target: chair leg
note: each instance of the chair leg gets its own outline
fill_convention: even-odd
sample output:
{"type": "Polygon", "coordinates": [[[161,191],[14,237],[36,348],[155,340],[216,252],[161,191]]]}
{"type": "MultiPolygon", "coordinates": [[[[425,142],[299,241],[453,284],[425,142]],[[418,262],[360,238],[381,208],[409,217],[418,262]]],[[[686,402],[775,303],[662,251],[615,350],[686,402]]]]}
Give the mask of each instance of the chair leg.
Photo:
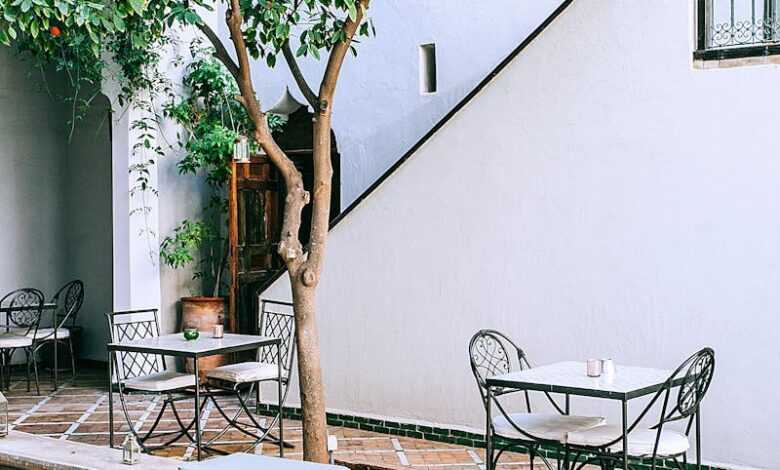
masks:
{"type": "Polygon", "coordinates": [[[13,349],[9,349],[7,353],[7,360],[6,358],[7,366],[7,379],[8,389],[10,390],[11,386],[12,366],[12,360],[13,354],[15,350],[13,349]]]}
{"type": "Polygon", "coordinates": [[[36,390],[36,394],[40,396],[40,390],[39,377],[37,363],[36,352],[37,351],[33,350],[31,355],[32,357],[33,366],[35,379],[36,390]]]}
{"type": "Polygon", "coordinates": [[[71,336],[69,336],[68,338],[69,346],[69,350],[71,359],[72,373],[72,377],[74,381],[76,378],[76,364],[73,345],[71,336]]]}
{"type": "Polygon", "coordinates": [[[7,388],[5,382],[5,369],[6,365],[5,356],[5,350],[0,350],[0,388],[7,392],[7,388]]]}
{"type": "Polygon", "coordinates": [[[26,361],[26,391],[29,392],[30,390],[30,378],[31,366],[30,355],[31,351],[27,348],[23,351],[25,351],[26,361]]]}

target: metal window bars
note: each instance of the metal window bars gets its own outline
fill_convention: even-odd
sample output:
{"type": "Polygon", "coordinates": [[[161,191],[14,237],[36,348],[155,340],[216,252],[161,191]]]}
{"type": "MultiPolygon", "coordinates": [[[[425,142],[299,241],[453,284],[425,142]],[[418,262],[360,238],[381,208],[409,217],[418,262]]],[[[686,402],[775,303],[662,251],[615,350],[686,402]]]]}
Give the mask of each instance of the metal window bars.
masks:
{"type": "Polygon", "coordinates": [[[780,0],[697,0],[697,50],[694,56],[699,59],[718,59],[768,55],[780,52],[780,0]]]}

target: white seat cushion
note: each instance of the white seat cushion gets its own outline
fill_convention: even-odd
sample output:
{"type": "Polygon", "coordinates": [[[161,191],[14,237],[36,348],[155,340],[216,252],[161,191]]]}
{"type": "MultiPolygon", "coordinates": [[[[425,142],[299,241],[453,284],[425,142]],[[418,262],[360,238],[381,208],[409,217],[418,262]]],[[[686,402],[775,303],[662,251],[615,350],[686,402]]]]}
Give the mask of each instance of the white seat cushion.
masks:
{"type": "MultiPolygon", "coordinates": [[[[574,431],[582,431],[605,424],[605,420],[601,417],[578,416],[555,414],[529,413],[515,413],[510,415],[512,422],[523,431],[539,439],[557,441],[565,443],[567,434],[574,431]]],[[[505,416],[501,415],[493,419],[496,434],[502,437],[513,439],[529,440],[529,438],[516,430],[505,416]]]]}
{"type": "Polygon", "coordinates": [[[125,387],[135,390],[155,392],[162,392],[195,386],[195,376],[191,374],[182,373],[171,371],[162,372],[133,378],[124,382],[125,387]]]}
{"type": "MultiPolygon", "coordinates": [[[[604,425],[592,429],[568,433],[567,440],[569,444],[593,447],[601,447],[619,438],[622,434],[622,427],[617,425],[604,425]]],[[[628,441],[628,453],[633,456],[643,457],[652,456],[658,431],[650,429],[636,429],[629,434],[628,441]]],[[[664,429],[661,433],[657,456],[672,456],[684,453],[690,448],[690,442],[685,435],[677,431],[664,429]]],[[[623,448],[622,440],[609,448],[615,452],[622,452],[623,448]]]]}
{"type": "MultiPolygon", "coordinates": [[[[278,369],[276,364],[272,364],[257,362],[245,362],[243,363],[233,364],[222,366],[209,370],[206,374],[207,378],[214,379],[241,384],[269,380],[273,380],[278,378],[278,369]]],[[[282,371],[283,377],[285,377],[284,371],[282,371]]]]}
{"type": "MultiPolygon", "coordinates": [[[[31,331],[26,335],[31,338],[42,339],[54,339],[54,328],[40,328],[37,332],[31,331]]],[[[70,334],[69,330],[66,328],[58,328],[57,331],[57,339],[65,339],[69,338],[70,334]]]]}
{"type": "Polygon", "coordinates": [[[12,333],[2,333],[0,336],[0,348],[14,348],[32,346],[32,338],[23,335],[12,333]]]}

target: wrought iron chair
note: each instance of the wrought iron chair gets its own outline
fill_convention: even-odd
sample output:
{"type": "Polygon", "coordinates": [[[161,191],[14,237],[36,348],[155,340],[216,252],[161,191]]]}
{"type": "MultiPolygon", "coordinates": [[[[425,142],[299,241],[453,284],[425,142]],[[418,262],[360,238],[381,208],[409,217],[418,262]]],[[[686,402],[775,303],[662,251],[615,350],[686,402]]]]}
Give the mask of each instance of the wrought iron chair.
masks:
{"type": "Polygon", "coordinates": [[[491,435],[499,436],[503,441],[489,448],[486,457],[489,467],[493,469],[504,451],[519,447],[527,448],[532,468],[537,456],[541,457],[546,466],[552,470],[553,466],[539,451],[541,444],[564,447],[568,432],[588,429],[604,424],[604,417],[574,416],[568,414],[568,405],[560,406],[548,392],[542,392],[555,410],[551,413],[537,413],[532,411],[530,392],[526,390],[493,388],[489,395],[486,384],[486,378],[515,371],[532,368],[524,351],[505,335],[495,330],[485,329],[479,331],[470,339],[469,350],[471,368],[477,384],[486,414],[494,406],[501,412],[486,425],[490,430],[491,435]],[[523,412],[507,412],[506,396],[514,393],[521,393],[525,404],[523,412]]]}
{"type": "Polygon", "coordinates": [[[27,391],[30,391],[30,365],[33,365],[35,376],[36,394],[40,395],[40,388],[36,358],[32,339],[38,331],[44,302],[44,296],[39,290],[32,288],[24,288],[13,291],[0,300],[0,305],[7,305],[5,332],[0,335],[0,384],[5,389],[10,388],[10,373],[12,356],[17,349],[25,350],[27,370],[26,376],[27,384],[27,391]]]}
{"type": "MultiPolygon", "coordinates": [[[[687,452],[691,446],[689,436],[692,428],[696,423],[696,438],[697,466],[701,465],[698,421],[701,402],[709,388],[714,372],[715,357],[712,348],[704,348],[686,359],[670,376],[659,391],[655,393],[644,409],[627,429],[627,447],[629,456],[652,460],[651,466],[653,470],[657,467],[659,459],[672,460],[677,467],[683,470],[687,468],[687,452]],[[654,425],[648,428],[642,427],[642,421],[655,406],[660,408],[658,418],[654,425]],[[666,424],[680,422],[685,423],[682,430],[669,429],[666,424]],[[677,389],[676,401],[672,392],[677,389]]],[[[570,451],[575,453],[571,461],[578,464],[574,470],[579,470],[589,463],[600,463],[603,468],[614,468],[616,463],[622,467],[623,449],[623,435],[622,426],[605,424],[588,430],[569,433],[567,439],[570,451]]],[[[641,467],[646,468],[648,464],[643,460],[641,467]]]]}
{"type": "MultiPolygon", "coordinates": [[[[174,394],[194,388],[196,377],[192,374],[168,371],[163,355],[123,351],[112,354],[114,365],[115,377],[121,408],[132,433],[146,452],[169,445],[184,436],[194,443],[194,438],[188,433],[201,413],[196,413],[194,418],[187,424],[182,420],[175,403],[182,400],[191,400],[190,396],[174,394]],[[163,404],[152,426],[142,436],[130,418],[125,398],[128,394],[154,394],[164,396],[163,404]],[[169,405],[180,428],[178,430],[154,432],[169,405]],[[171,436],[161,444],[152,446],[146,444],[148,440],[171,436]]],[[[157,309],[115,311],[106,314],[112,342],[130,341],[160,336],[157,309]]]]}
{"type": "MultiPolygon", "coordinates": [[[[277,382],[277,392],[281,398],[282,407],[286,401],[295,354],[295,322],[292,303],[261,299],[261,313],[259,327],[259,335],[281,338],[281,347],[267,346],[259,349],[256,361],[221,366],[208,371],[206,375],[209,394],[217,410],[227,422],[227,426],[206,444],[210,445],[217,441],[231,426],[256,440],[249,448],[254,448],[266,438],[279,445],[281,439],[271,433],[271,429],[282,420],[282,409],[278,410],[270,424],[260,424],[249,408],[249,398],[254,392],[258,413],[260,404],[260,387],[263,382],[277,382]],[[215,390],[226,392],[238,398],[240,407],[231,417],[218,402],[215,390]],[[277,378],[280,364],[282,373],[281,383],[277,378]],[[239,420],[244,413],[250,422],[239,420]]],[[[280,455],[283,447],[294,447],[288,443],[282,442],[280,455]]]]}
{"type": "Polygon", "coordinates": [[[76,318],[82,306],[84,298],[84,283],[78,279],[64,284],[52,299],[52,303],[56,304],[57,308],[54,315],[52,327],[39,328],[35,334],[30,335],[34,343],[33,349],[36,354],[43,347],[49,344],[53,345],[54,355],[54,366],[52,372],[54,379],[54,388],[57,389],[58,375],[58,345],[63,342],[68,346],[71,360],[72,374],[74,380],[76,375],[75,355],[72,340],[71,331],[75,326],[76,318]]]}

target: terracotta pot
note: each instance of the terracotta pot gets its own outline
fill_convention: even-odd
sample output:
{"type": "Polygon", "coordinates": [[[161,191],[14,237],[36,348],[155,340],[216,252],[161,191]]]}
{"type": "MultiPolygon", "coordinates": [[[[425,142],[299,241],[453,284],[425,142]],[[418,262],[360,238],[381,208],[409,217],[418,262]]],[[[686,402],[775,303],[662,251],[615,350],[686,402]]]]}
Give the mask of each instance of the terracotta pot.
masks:
{"type": "MultiPolygon", "coordinates": [[[[197,321],[199,323],[198,328],[202,337],[211,337],[214,325],[223,323],[226,313],[226,299],[222,297],[183,297],[181,300],[182,311],[181,324],[182,329],[189,322],[197,321]]],[[[203,380],[207,371],[227,363],[229,359],[227,355],[216,355],[199,359],[198,364],[200,380],[203,380]]],[[[187,372],[194,372],[194,365],[192,359],[186,359],[185,364],[187,372]]]]}

